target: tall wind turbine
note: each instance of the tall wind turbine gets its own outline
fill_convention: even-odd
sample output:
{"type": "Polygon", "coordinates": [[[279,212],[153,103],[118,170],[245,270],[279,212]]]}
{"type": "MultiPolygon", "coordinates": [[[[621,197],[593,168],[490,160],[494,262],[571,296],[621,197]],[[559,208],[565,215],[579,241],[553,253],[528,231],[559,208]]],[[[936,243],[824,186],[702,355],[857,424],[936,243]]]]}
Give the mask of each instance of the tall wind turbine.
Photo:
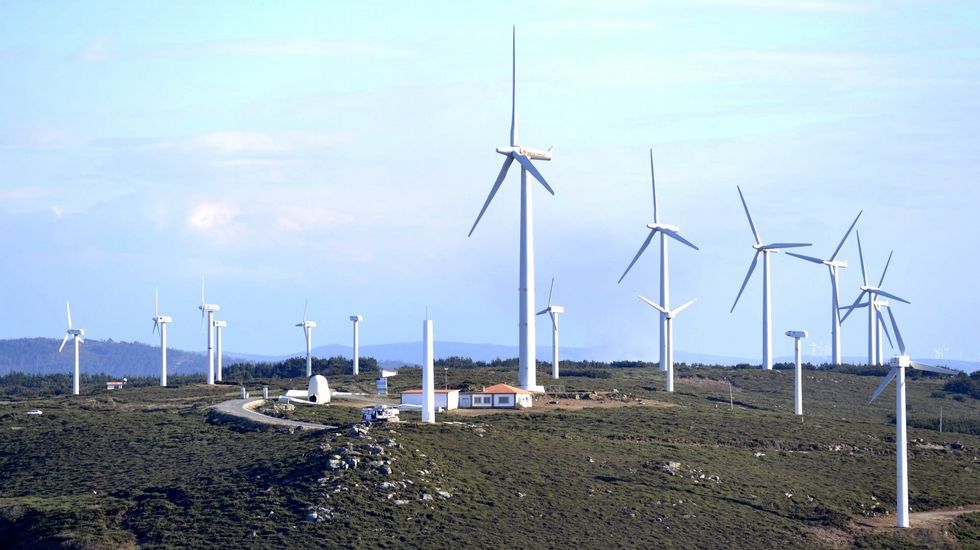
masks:
{"type": "Polygon", "coordinates": [[[315,321],[307,320],[308,300],[304,306],[304,314],[302,322],[296,324],[295,326],[303,328],[306,344],[306,377],[309,378],[312,376],[312,329],[317,326],[315,321]]]}
{"type": "Polygon", "coordinates": [[[171,316],[160,315],[159,308],[158,291],[155,295],[155,314],[153,318],[153,332],[159,331],[161,342],[161,364],[162,368],[160,382],[161,387],[167,387],[167,325],[172,322],[171,316]]]}
{"type": "Polygon", "coordinates": [[[883,318],[879,309],[874,305],[879,295],[908,304],[911,302],[881,289],[882,285],[893,255],[893,250],[889,254],[888,259],[877,286],[870,286],[863,258],[863,252],[859,232],[856,233],[862,272],[863,284],[860,288],[860,292],[854,302],[844,308],[848,310],[841,319],[842,323],[857,308],[868,307],[869,312],[868,319],[868,365],[879,365],[879,349],[877,343],[879,327],[883,325],[883,318]],[[867,295],[869,301],[862,303],[861,301],[867,295]]]}
{"type": "Polygon", "coordinates": [[[202,322],[207,331],[207,338],[208,360],[209,369],[208,374],[208,384],[212,386],[215,382],[214,355],[214,313],[220,310],[220,306],[216,304],[207,304],[205,298],[205,290],[204,279],[202,276],[201,297],[201,304],[199,307],[202,313],[202,322]]]}
{"type": "Polygon", "coordinates": [[[59,349],[59,353],[62,352],[70,336],[73,340],[74,346],[74,367],[72,391],[73,395],[80,395],[80,379],[79,356],[79,344],[84,342],[84,329],[77,329],[73,328],[70,307],[70,303],[66,300],[67,322],[67,328],[66,333],[59,349]]]}
{"type": "Polygon", "coordinates": [[[670,392],[674,392],[673,346],[673,335],[672,322],[673,318],[685,309],[697,301],[697,298],[691,300],[679,307],[673,310],[669,310],[657,304],[642,296],[637,296],[643,301],[660,312],[662,317],[666,319],[666,341],[667,345],[665,362],[661,364],[666,366],[667,379],[666,386],[666,391],[670,392]]]}
{"type": "Polygon", "coordinates": [[[544,388],[536,383],[536,353],[535,310],[533,226],[532,188],[527,179],[528,172],[544,186],[547,191],[554,196],[554,191],[531,161],[536,160],[549,161],[553,158],[549,147],[548,151],[519,146],[516,101],[516,26],[512,38],[512,112],[510,138],[510,145],[495,150],[506,157],[501,169],[481,210],[469,233],[471,236],[504,180],[510,167],[515,159],[521,166],[521,204],[519,302],[519,385],[523,390],[542,392],[544,388]]]}
{"type": "Polygon", "coordinates": [[[353,347],[352,374],[356,376],[359,374],[359,334],[358,330],[359,322],[363,321],[363,316],[359,315],[352,315],[348,318],[353,322],[353,347]]]}
{"type": "Polygon", "coordinates": [[[860,211],[830,257],[825,260],[792,252],[786,252],[790,255],[816,264],[827,266],[831,280],[832,290],[832,350],[833,364],[842,365],[842,359],[840,333],[840,316],[839,269],[847,267],[847,261],[838,261],[837,257],[851,232],[864,211],[860,211]]]}
{"type": "Polygon", "coordinates": [[[227,328],[227,322],[222,320],[214,320],[213,323],[216,334],[217,346],[217,364],[216,368],[217,382],[221,382],[223,369],[222,364],[222,329],[227,328]]]}
{"type": "Polygon", "coordinates": [[[896,380],[896,412],[895,416],[896,434],[896,507],[897,527],[906,528],[910,527],[908,512],[907,431],[906,408],[905,369],[909,368],[954,375],[958,372],[943,367],[924,365],[912,361],[906,353],[906,348],[893,314],[889,307],[888,313],[899,347],[900,355],[893,357],[890,364],[891,368],[872,396],[869,404],[877,398],[893,379],[896,380]]]}
{"type": "MultiPolygon", "coordinates": [[[[621,282],[649,245],[655,235],[660,234],[660,252],[661,258],[660,281],[660,303],[658,308],[661,312],[669,310],[668,251],[668,242],[666,237],[670,237],[698,251],[700,249],[680,235],[678,226],[660,223],[653,163],[652,148],[650,154],[650,165],[653,200],[654,222],[646,226],[651,230],[635,256],[618,281],[621,282]]],[[[667,364],[673,360],[668,357],[670,353],[668,339],[668,318],[662,312],[660,326],[660,367],[663,372],[668,370],[667,364]]]]}
{"type": "Polygon", "coordinates": [[[772,340],[771,289],[771,277],[770,254],[777,253],[782,249],[789,248],[811,246],[811,243],[778,243],[764,244],[752,219],[744,197],[739,187],[737,187],[739,195],[755,240],[752,248],[756,250],[754,256],[742,285],[730,311],[733,312],[757,264],[760,253],[763,258],[763,290],[762,294],[763,318],[762,322],[763,340],[762,367],[767,370],[772,370],[773,365],[772,352],[772,340]]]}
{"type": "Polygon", "coordinates": [[[552,299],[554,287],[554,278],[552,278],[551,287],[549,293],[548,307],[538,312],[537,315],[541,315],[547,313],[550,317],[553,325],[552,340],[552,379],[559,379],[559,362],[558,339],[558,315],[565,312],[564,306],[557,306],[552,304],[552,299]]]}

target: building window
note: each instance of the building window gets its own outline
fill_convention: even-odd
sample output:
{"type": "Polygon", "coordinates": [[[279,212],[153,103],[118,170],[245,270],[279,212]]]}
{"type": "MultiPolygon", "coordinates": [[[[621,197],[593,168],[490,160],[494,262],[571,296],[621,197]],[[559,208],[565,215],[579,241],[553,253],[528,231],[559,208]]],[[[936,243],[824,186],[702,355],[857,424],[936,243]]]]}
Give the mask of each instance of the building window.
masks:
{"type": "Polygon", "coordinates": [[[504,405],[510,405],[511,403],[511,397],[509,396],[501,396],[499,399],[499,404],[504,405]]]}

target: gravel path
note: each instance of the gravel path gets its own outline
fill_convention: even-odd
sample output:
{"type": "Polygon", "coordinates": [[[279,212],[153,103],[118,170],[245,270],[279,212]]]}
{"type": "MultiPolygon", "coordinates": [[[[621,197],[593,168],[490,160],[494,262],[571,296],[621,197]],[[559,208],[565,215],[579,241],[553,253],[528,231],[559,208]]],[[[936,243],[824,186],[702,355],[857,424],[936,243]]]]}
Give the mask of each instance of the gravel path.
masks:
{"type": "Polygon", "coordinates": [[[337,429],[337,426],[326,425],[307,422],[296,421],[272,417],[259,413],[254,410],[265,401],[261,398],[250,398],[230,400],[214,405],[214,409],[221,413],[247,420],[255,423],[296,428],[310,430],[330,430],[337,429]]]}

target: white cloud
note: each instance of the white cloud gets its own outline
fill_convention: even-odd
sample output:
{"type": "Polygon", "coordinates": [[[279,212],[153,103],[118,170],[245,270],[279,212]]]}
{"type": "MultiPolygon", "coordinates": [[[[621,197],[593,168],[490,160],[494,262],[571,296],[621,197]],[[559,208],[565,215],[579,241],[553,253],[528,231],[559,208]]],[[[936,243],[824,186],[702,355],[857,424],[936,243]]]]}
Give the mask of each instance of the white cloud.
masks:
{"type": "Polygon", "coordinates": [[[108,57],[108,46],[110,41],[107,36],[100,36],[93,39],[76,52],[73,58],[77,61],[91,63],[105,61],[108,57]]]}
{"type": "Polygon", "coordinates": [[[194,229],[204,231],[225,227],[232,225],[241,213],[240,208],[233,204],[205,202],[194,207],[187,219],[187,223],[194,229]]]}
{"type": "MultiPolygon", "coordinates": [[[[246,155],[277,156],[295,153],[304,149],[323,148],[342,142],[341,137],[323,133],[283,133],[279,134],[241,131],[216,131],[187,137],[162,141],[150,145],[151,149],[174,150],[182,152],[198,152],[231,156],[246,155]]],[[[264,159],[245,159],[245,162],[264,162],[264,159]]]]}

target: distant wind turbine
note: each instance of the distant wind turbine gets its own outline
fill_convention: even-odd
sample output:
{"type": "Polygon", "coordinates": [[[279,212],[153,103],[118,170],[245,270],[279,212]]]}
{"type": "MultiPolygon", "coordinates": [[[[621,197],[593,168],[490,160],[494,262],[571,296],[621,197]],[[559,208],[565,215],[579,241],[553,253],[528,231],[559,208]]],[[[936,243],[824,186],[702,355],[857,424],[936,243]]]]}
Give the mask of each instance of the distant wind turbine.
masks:
{"type": "Polygon", "coordinates": [[[356,376],[359,375],[359,324],[364,318],[360,315],[351,315],[349,318],[353,325],[353,344],[352,367],[352,374],[356,376]]]}
{"type": "MultiPolygon", "coordinates": [[[[652,148],[650,154],[650,164],[653,202],[654,222],[647,225],[649,232],[647,237],[619,280],[621,282],[652,241],[653,237],[659,233],[660,237],[660,304],[655,307],[662,312],[670,310],[669,298],[668,242],[666,237],[670,237],[694,249],[699,250],[695,245],[680,235],[679,226],[666,224],[660,222],[653,163],[652,148]]],[[[667,364],[673,360],[667,357],[670,352],[668,340],[668,320],[667,315],[662,313],[660,325],[660,367],[663,372],[668,370],[667,364]]]]}
{"type": "Polygon", "coordinates": [[[510,137],[510,145],[495,150],[506,157],[502,167],[480,212],[469,233],[471,236],[503,182],[512,163],[516,160],[521,166],[520,278],[519,285],[519,385],[524,390],[542,392],[543,388],[536,383],[536,353],[535,310],[533,226],[532,188],[527,179],[528,172],[544,186],[547,191],[554,196],[554,191],[531,161],[535,160],[550,161],[552,156],[550,147],[547,151],[529,148],[518,145],[518,129],[516,103],[516,26],[513,31],[512,44],[512,113],[510,137]]]}
{"type": "Polygon", "coordinates": [[[942,367],[925,365],[912,361],[906,353],[906,348],[894,316],[889,307],[888,313],[899,347],[900,355],[893,357],[890,364],[891,368],[872,396],[869,404],[877,398],[892,380],[896,380],[896,412],[895,416],[896,434],[896,508],[897,526],[901,528],[909,527],[907,446],[906,392],[905,385],[905,369],[910,368],[944,374],[956,375],[957,371],[942,367]]]}
{"type": "Polygon", "coordinates": [[[883,361],[879,356],[879,348],[877,344],[879,327],[884,325],[883,318],[879,308],[874,306],[879,295],[908,304],[909,301],[881,289],[882,285],[893,255],[893,251],[890,252],[877,286],[870,286],[865,265],[859,232],[856,233],[862,272],[863,284],[860,288],[860,292],[852,304],[844,307],[847,311],[841,319],[842,323],[855,309],[868,307],[869,311],[868,320],[868,365],[880,365],[883,361]],[[860,302],[867,294],[868,302],[860,302]]]}
{"type": "Polygon", "coordinates": [[[558,336],[558,315],[565,312],[564,306],[553,305],[552,302],[555,278],[552,278],[551,287],[549,293],[548,307],[538,312],[537,315],[549,314],[553,325],[552,340],[552,379],[559,379],[559,359],[558,336]]]}
{"type": "Polygon", "coordinates": [[[673,318],[685,309],[697,301],[696,298],[673,310],[668,310],[652,301],[642,296],[637,296],[643,301],[660,312],[662,317],[666,319],[666,341],[667,345],[666,360],[662,364],[666,365],[667,380],[666,385],[666,391],[670,392],[674,391],[673,345],[673,328],[672,326],[673,318]]]}
{"type": "Polygon", "coordinates": [[[295,326],[303,329],[305,337],[306,347],[306,377],[309,378],[312,376],[312,329],[316,327],[317,325],[315,321],[308,320],[307,316],[308,310],[308,300],[304,306],[304,313],[302,322],[296,324],[295,326]]]}
{"type": "Polygon", "coordinates": [[[217,382],[221,382],[223,369],[222,364],[222,329],[227,328],[227,322],[222,320],[214,320],[213,323],[216,334],[217,346],[217,364],[216,368],[217,382]]]}
{"type": "Polygon", "coordinates": [[[786,254],[820,265],[827,266],[831,280],[832,290],[832,344],[833,364],[842,365],[842,358],[840,332],[839,269],[847,267],[847,262],[836,260],[848,237],[864,211],[860,211],[839,243],[830,258],[825,260],[792,252],[786,254]]]}
{"type": "Polygon", "coordinates": [[[159,331],[161,342],[161,374],[160,383],[161,387],[167,387],[167,324],[171,323],[173,319],[169,316],[159,314],[159,305],[158,292],[155,293],[155,314],[153,318],[153,332],[159,331]]]}
{"type": "Polygon", "coordinates": [[[84,342],[84,329],[77,329],[73,328],[70,308],[70,304],[66,299],[67,323],[67,328],[66,333],[59,349],[59,353],[62,351],[70,337],[73,339],[74,349],[74,367],[72,391],[73,395],[80,395],[80,379],[79,356],[79,344],[84,342]]]}
{"type": "Polygon", "coordinates": [[[755,240],[753,247],[755,253],[745,278],[730,312],[734,310],[757,264],[760,253],[763,258],[763,283],[762,302],[763,307],[762,324],[763,340],[762,369],[771,370],[773,366],[772,345],[771,277],[770,254],[779,252],[780,249],[811,246],[811,243],[778,243],[764,244],[752,219],[744,197],[739,187],[737,187],[740,198],[755,240]]]}
{"type": "Polygon", "coordinates": [[[208,366],[209,364],[208,379],[208,384],[212,386],[215,382],[214,347],[214,313],[220,310],[220,306],[216,304],[207,304],[205,298],[205,286],[204,279],[202,276],[201,295],[201,304],[199,307],[202,313],[202,323],[207,332],[208,366]]]}

